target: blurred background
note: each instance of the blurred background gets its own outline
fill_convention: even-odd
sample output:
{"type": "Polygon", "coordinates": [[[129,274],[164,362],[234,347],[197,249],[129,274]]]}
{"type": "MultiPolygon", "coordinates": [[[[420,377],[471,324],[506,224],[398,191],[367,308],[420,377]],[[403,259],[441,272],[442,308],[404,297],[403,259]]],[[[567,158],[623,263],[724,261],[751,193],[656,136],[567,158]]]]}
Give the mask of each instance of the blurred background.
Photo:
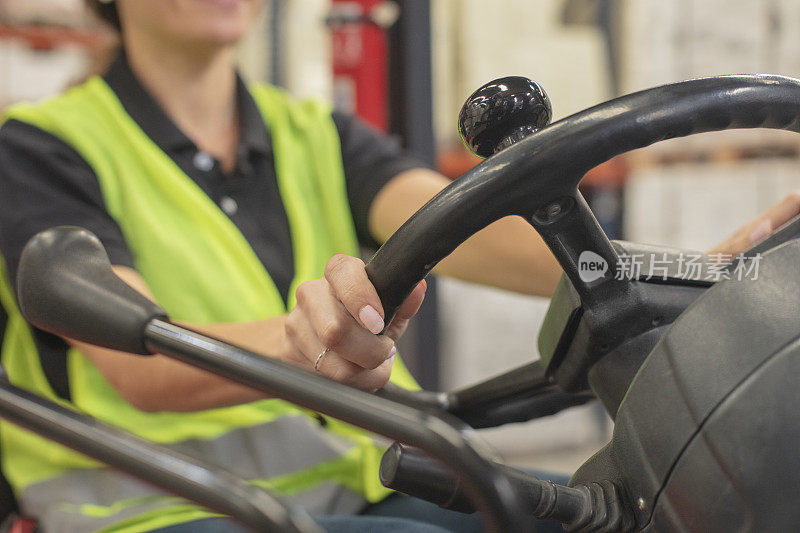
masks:
{"type": "MultiPolygon", "coordinates": [[[[736,73],[769,73],[800,77],[800,2],[794,0],[399,0],[269,0],[253,33],[240,49],[241,68],[246,78],[280,85],[297,95],[323,98],[362,117],[376,127],[397,136],[406,147],[454,179],[479,161],[460,145],[455,117],[466,97],[480,85],[502,75],[525,75],[542,84],[552,100],[555,120],[621,94],[687,78],[736,73]]],[[[661,143],[603,164],[584,180],[584,193],[610,237],[696,249],[706,249],[800,185],[800,136],[783,131],[743,130],[701,135],[661,143]]],[[[439,278],[419,322],[400,347],[424,386],[446,390],[473,383],[537,358],[536,337],[548,302],[439,278]]],[[[0,0],[0,106],[50,96],[103,66],[114,37],[86,13],[82,0],[0,0]]],[[[609,439],[610,425],[598,405],[589,405],[541,421],[488,431],[483,434],[510,463],[567,472],[575,468],[609,439]]]]}

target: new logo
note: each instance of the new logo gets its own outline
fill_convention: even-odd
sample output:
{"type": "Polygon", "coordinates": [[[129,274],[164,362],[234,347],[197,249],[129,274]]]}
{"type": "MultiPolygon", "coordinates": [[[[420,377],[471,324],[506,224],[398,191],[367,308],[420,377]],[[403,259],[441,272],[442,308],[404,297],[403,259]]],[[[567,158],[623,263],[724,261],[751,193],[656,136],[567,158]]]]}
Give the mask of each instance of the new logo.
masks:
{"type": "Polygon", "coordinates": [[[586,283],[590,283],[591,282],[603,278],[608,269],[608,263],[603,257],[591,251],[583,251],[578,258],[578,269],[580,279],[586,283]]]}

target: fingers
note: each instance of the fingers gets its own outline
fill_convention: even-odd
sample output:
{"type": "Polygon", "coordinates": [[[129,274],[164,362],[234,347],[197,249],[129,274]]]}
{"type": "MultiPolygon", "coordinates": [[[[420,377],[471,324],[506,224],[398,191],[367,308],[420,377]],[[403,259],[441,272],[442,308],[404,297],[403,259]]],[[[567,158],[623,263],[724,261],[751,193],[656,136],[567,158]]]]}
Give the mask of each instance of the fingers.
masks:
{"type": "MultiPolygon", "coordinates": [[[[780,203],[768,210],[765,216],[772,226],[772,230],[776,229],[790,220],[800,212],[800,189],[788,195],[780,203]]],[[[766,236],[765,234],[762,238],[766,236]]]]}
{"type": "Polygon", "coordinates": [[[309,323],[317,340],[325,347],[335,351],[345,359],[366,369],[375,369],[395,352],[393,340],[385,336],[373,334],[362,327],[348,311],[334,293],[326,280],[321,279],[304,283],[297,291],[297,306],[309,323]]]}
{"type": "Polygon", "coordinates": [[[376,335],[364,328],[345,306],[341,298],[361,309],[363,303],[373,296],[378,299],[370,283],[367,291],[357,285],[369,281],[359,275],[357,264],[361,264],[360,269],[363,273],[363,263],[338,260],[342,262],[328,273],[337,284],[336,288],[326,279],[313,280],[300,285],[296,292],[297,304],[286,319],[287,338],[302,361],[301,365],[312,369],[320,353],[329,348],[317,366],[317,371],[330,378],[365,390],[375,390],[385,385],[390,376],[396,350],[392,339],[382,335],[376,335]]]}
{"type": "Polygon", "coordinates": [[[333,380],[364,390],[372,392],[381,388],[389,381],[395,357],[394,354],[375,369],[367,370],[345,360],[333,351],[329,351],[322,358],[316,368],[317,372],[333,380]]]}
{"type": "Polygon", "coordinates": [[[312,368],[322,352],[328,350],[316,366],[319,372],[333,379],[368,390],[374,390],[383,386],[389,379],[396,349],[393,342],[406,330],[408,320],[416,314],[423,300],[427,286],[424,281],[418,284],[400,308],[385,335],[380,334],[384,329],[384,311],[376,291],[366,273],[363,260],[342,255],[333,257],[326,265],[324,278],[305,282],[296,291],[297,304],[286,318],[287,358],[306,368],[312,368]]]}
{"type": "MultiPolygon", "coordinates": [[[[363,261],[359,259],[342,255],[336,255],[327,263],[325,271],[325,278],[330,284],[338,299],[355,319],[366,329],[376,335],[383,331],[385,318],[384,311],[377,292],[367,276],[363,261]]],[[[427,285],[423,279],[414,289],[397,312],[391,328],[387,329],[386,334],[395,341],[406,328],[408,320],[416,314],[423,301],[427,285]]]]}
{"type": "Polygon", "coordinates": [[[715,247],[708,251],[709,255],[723,255],[735,256],[745,251],[772,231],[772,226],[768,219],[760,218],[748,223],[715,247]]]}
{"type": "MultiPolygon", "coordinates": [[[[329,349],[318,362],[316,371],[329,378],[364,390],[373,391],[383,387],[389,380],[394,359],[394,356],[382,361],[376,368],[366,369],[346,359],[335,349],[329,349]]],[[[287,357],[290,362],[312,371],[319,356],[325,350],[325,346],[319,339],[317,333],[305,314],[296,307],[286,318],[286,333],[289,353],[287,357]]]]}
{"type": "Polygon", "coordinates": [[[325,269],[325,278],[331,286],[338,299],[355,319],[367,330],[376,335],[382,332],[384,328],[384,321],[383,308],[377,293],[367,275],[364,266],[364,262],[357,258],[343,255],[336,255],[329,260],[325,269]]]}
{"type": "Polygon", "coordinates": [[[724,241],[708,252],[712,254],[722,254],[737,255],[745,251],[765,238],[800,212],[800,191],[794,191],[762,215],[749,222],[724,241]]]}

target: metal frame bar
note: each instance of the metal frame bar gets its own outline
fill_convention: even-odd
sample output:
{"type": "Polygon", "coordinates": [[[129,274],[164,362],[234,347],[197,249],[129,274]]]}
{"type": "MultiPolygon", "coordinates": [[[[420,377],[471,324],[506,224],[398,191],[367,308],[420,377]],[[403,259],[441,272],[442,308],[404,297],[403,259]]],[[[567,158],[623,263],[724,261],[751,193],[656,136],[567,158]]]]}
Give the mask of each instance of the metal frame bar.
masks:
{"type": "Polygon", "coordinates": [[[506,477],[488,459],[488,451],[479,451],[481,446],[470,438],[467,426],[449,415],[429,413],[352,388],[277,360],[250,352],[159,319],[153,319],[144,330],[145,343],[150,352],[163,354],[314,411],[336,418],[368,430],[417,447],[439,460],[461,479],[469,496],[483,513],[489,529],[498,532],[523,530],[526,520],[519,499],[506,477]]]}
{"type": "Polygon", "coordinates": [[[254,531],[281,531],[301,533],[316,533],[322,531],[305,511],[299,507],[289,509],[262,489],[237,478],[222,470],[205,465],[190,457],[151,443],[14,386],[3,376],[0,380],[0,418],[31,431],[169,492],[231,517],[254,531]]]}

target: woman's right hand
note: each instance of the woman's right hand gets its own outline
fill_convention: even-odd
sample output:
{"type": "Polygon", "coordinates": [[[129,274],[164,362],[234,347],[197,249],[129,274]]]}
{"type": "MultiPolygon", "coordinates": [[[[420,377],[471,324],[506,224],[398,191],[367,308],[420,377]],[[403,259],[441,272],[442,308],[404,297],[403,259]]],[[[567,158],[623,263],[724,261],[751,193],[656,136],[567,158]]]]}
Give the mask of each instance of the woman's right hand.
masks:
{"type": "Polygon", "coordinates": [[[297,365],[313,370],[320,354],[327,350],[316,366],[318,372],[332,379],[364,390],[373,391],[383,387],[389,380],[396,350],[395,342],[405,330],[409,321],[417,312],[424,298],[426,287],[424,280],[415,288],[398,311],[394,319],[384,334],[384,312],[376,290],[367,277],[364,262],[357,258],[337,254],[326,263],[324,277],[302,283],[296,290],[297,304],[285,319],[285,342],[282,358],[297,365]]]}
{"type": "Polygon", "coordinates": [[[780,202],[761,215],[747,223],[722,242],[706,253],[709,255],[736,256],[744,252],[768,236],[774,231],[800,213],[800,190],[796,190],[788,195],[780,202]]]}

